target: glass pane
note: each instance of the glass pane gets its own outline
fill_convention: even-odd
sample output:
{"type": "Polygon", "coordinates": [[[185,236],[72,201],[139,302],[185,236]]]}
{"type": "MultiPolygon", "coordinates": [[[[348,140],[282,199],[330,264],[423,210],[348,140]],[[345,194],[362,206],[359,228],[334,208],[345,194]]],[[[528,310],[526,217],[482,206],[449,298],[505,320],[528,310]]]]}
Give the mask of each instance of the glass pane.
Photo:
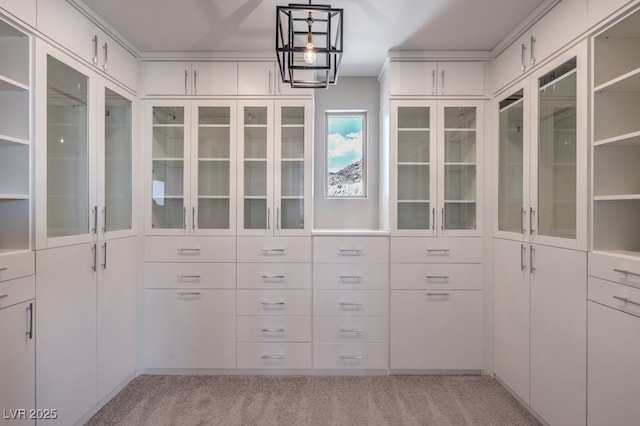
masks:
{"type": "Polygon", "coordinates": [[[88,85],[89,81],[88,77],[48,55],[47,63],[47,237],[55,237],[77,235],[89,233],[89,188],[88,85]]]}
{"type": "Polygon", "coordinates": [[[157,228],[177,229],[184,226],[184,131],[184,107],[153,107],[152,171],[152,227],[157,228]]]}
{"type": "Polygon", "coordinates": [[[230,225],[230,213],[229,198],[201,198],[198,199],[198,227],[202,229],[228,229],[230,225]]]}
{"type": "Polygon", "coordinates": [[[398,129],[419,129],[428,130],[430,127],[430,107],[398,107],[398,129]]]}
{"type": "Polygon", "coordinates": [[[281,203],[281,229],[304,229],[304,198],[297,198],[295,199],[283,199],[281,203]]]}
{"type": "Polygon", "coordinates": [[[445,201],[475,201],[476,197],[476,165],[445,164],[445,201]]]}
{"type": "Polygon", "coordinates": [[[283,161],[281,169],[281,193],[282,197],[304,197],[304,161],[283,161]]]}
{"type": "Polygon", "coordinates": [[[244,179],[244,229],[267,229],[267,160],[268,152],[267,145],[268,141],[267,116],[268,111],[267,107],[245,107],[243,112],[244,116],[244,155],[245,159],[243,171],[244,179]]]}
{"type": "Polygon", "coordinates": [[[130,101],[107,88],[105,93],[105,201],[106,231],[131,229],[132,225],[132,105],[130,101]]]}
{"type": "Polygon", "coordinates": [[[366,174],[365,148],[366,126],[366,113],[360,112],[351,112],[347,113],[327,113],[326,117],[327,133],[326,193],[328,197],[362,198],[366,196],[365,178],[366,174]]]}
{"type": "Polygon", "coordinates": [[[445,220],[444,223],[444,228],[450,230],[471,230],[476,229],[476,203],[453,203],[445,202],[444,213],[445,220]]]}
{"type": "Polygon", "coordinates": [[[264,199],[244,199],[244,229],[267,229],[267,201],[265,197],[264,199]]]}
{"type": "Polygon", "coordinates": [[[476,129],[476,107],[445,107],[445,116],[444,121],[445,125],[445,129],[476,129]]]}
{"type": "Polygon", "coordinates": [[[576,238],[576,90],[576,62],[574,58],[541,78],[539,82],[539,124],[538,204],[538,231],[540,235],[568,238],[576,238]]]}
{"type": "Polygon", "coordinates": [[[430,183],[430,165],[398,165],[398,201],[429,201],[430,183]]]}
{"type": "Polygon", "coordinates": [[[430,229],[431,217],[430,202],[412,203],[398,202],[397,209],[398,221],[397,228],[404,230],[423,230],[430,229]]]}
{"type": "Polygon", "coordinates": [[[229,160],[211,160],[209,161],[203,160],[198,161],[198,196],[230,196],[230,167],[229,160]]]}
{"type": "Polygon", "coordinates": [[[504,231],[522,233],[523,185],[523,121],[524,117],[523,108],[523,90],[520,91],[501,102],[499,116],[499,160],[498,205],[498,229],[504,231]]]}
{"type": "Polygon", "coordinates": [[[200,106],[198,109],[198,121],[199,125],[223,125],[230,126],[230,107],[206,107],[200,106]]]}
{"type": "Polygon", "coordinates": [[[430,160],[430,153],[429,149],[430,145],[430,130],[399,130],[397,135],[398,143],[398,152],[397,154],[399,163],[410,162],[421,162],[428,163],[430,160]]]}
{"type": "Polygon", "coordinates": [[[304,127],[283,127],[282,130],[281,151],[282,149],[281,155],[283,159],[304,159],[304,127]]]}

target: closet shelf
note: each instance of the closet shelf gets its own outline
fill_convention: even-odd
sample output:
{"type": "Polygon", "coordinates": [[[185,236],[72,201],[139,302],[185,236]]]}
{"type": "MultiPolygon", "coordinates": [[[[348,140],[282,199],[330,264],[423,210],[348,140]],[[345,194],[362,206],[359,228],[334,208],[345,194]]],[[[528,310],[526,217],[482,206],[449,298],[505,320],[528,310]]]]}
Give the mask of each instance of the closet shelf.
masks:
{"type": "Polygon", "coordinates": [[[593,91],[597,94],[600,93],[623,92],[623,93],[630,92],[640,92],[640,68],[638,68],[606,82],[595,87],[593,91]]]}
{"type": "Polygon", "coordinates": [[[639,131],[629,133],[608,138],[594,141],[594,146],[605,146],[603,145],[612,146],[640,146],[640,131],[639,131]]]}
{"type": "Polygon", "coordinates": [[[4,76],[0,74],[0,92],[7,91],[22,91],[26,92],[29,91],[29,87],[26,85],[4,76]]]}
{"type": "Polygon", "coordinates": [[[640,194],[620,194],[618,195],[610,195],[598,196],[594,196],[594,201],[619,201],[636,200],[640,200],[640,194]]]}

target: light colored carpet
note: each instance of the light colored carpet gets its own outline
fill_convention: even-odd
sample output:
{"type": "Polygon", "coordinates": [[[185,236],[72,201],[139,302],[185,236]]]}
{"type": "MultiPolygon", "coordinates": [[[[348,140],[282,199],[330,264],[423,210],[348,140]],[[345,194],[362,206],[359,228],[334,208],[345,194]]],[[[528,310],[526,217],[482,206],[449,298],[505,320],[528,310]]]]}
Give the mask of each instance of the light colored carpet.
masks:
{"type": "Polygon", "coordinates": [[[538,425],[537,420],[526,411],[493,378],[477,376],[400,376],[378,377],[316,376],[159,376],[147,375],[136,378],[89,421],[86,425],[186,425],[347,425],[351,426],[364,425],[538,425]]]}

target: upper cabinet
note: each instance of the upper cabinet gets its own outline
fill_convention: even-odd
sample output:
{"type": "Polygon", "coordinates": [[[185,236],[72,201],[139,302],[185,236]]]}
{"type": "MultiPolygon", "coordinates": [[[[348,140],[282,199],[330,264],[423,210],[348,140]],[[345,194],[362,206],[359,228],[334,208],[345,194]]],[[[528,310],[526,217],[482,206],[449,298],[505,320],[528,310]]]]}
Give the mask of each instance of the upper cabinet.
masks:
{"type": "Polygon", "coordinates": [[[497,99],[495,107],[498,112],[498,167],[496,175],[498,188],[497,207],[496,236],[575,249],[586,249],[588,148],[587,131],[587,101],[585,88],[587,84],[587,54],[585,42],[541,68],[531,77],[512,87],[497,99]]]}
{"type": "Polygon", "coordinates": [[[484,62],[419,62],[390,62],[387,70],[389,82],[389,96],[480,96],[484,94],[484,62]]]}
{"type": "Polygon", "coordinates": [[[133,91],[137,90],[138,74],[138,59],[122,44],[109,35],[90,20],[78,9],[66,0],[49,0],[38,2],[37,15],[37,26],[38,30],[55,42],[75,55],[94,69],[96,69],[109,76],[133,91]]]}
{"type": "Polygon", "coordinates": [[[276,235],[307,235],[311,228],[311,200],[312,104],[310,100],[258,100],[239,102],[238,177],[237,189],[238,195],[238,234],[263,236],[276,235]]]}
{"type": "Polygon", "coordinates": [[[640,160],[640,122],[637,117],[640,106],[640,57],[638,53],[640,46],[640,10],[636,10],[592,38],[593,73],[592,94],[593,116],[592,124],[593,150],[593,249],[609,251],[636,257],[640,256],[640,228],[637,223],[640,212],[640,173],[638,167],[640,160]]]}
{"type": "MultiPolygon", "coordinates": [[[[31,248],[31,199],[32,117],[31,98],[33,84],[31,69],[32,45],[31,38],[4,21],[0,20],[0,256],[13,252],[28,250],[31,248]]],[[[0,260],[0,272],[8,270],[0,260]]]]}
{"type": "Polygon", "coordinates": [[[36,0],[0,0],[0,8],[32,27],[36,27],[36,0]]]}
{"type": "Polygon", "coordinates": [[[499,90],[542,63],[554,53],[575,39],[587,29],[587,5],[585,0],[563,0],[558,3],[519,38],[503,51],[495,60],[492,67],[493,91],[499,90]]]}
{"type": "Polygon", "coordinates": [[[587,0],[588,8],[588,17],[589,27],[597,24],[619,10],[624,6],[633,2],[630,0],[609,0],[605,1],[599,0],[587,0]]]}
{"type": "Polygon", "coordinates": [[[236,95],[238,91],[238,81],[237,70],[238,66],[236,62],[216,62],[150,61],[143,63],[144,94],[150,96],[158,95],[163,96],[193,96],[236,95]]]}
{"type": "Polygon", "coordinates": [[[306,89],[298,88],[292,89],[288,83],[283,83],[278,68],[277,63],[272,62],[244,61],[238,63],[238,95],[289,96],[309,96],[313,94],[313,89],[306,89]]]}

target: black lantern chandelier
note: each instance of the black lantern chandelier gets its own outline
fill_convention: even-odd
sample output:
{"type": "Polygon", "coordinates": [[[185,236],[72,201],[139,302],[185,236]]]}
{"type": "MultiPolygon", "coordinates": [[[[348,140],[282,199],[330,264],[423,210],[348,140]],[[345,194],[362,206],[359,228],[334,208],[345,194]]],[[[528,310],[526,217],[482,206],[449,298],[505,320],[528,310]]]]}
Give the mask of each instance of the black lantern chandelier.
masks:
{"type": "Polygon", "coordinates": [[[308,4],[290,4],[286,6],[277,6],[276,15],[276,51],[281,78],[283,82],[290,83],[291,87],[306,88],[325,88],[330,84],[336,84],[343,51],[343,9],[335,9],[328,5],[312,5],[310,0],[308,4]]]}

